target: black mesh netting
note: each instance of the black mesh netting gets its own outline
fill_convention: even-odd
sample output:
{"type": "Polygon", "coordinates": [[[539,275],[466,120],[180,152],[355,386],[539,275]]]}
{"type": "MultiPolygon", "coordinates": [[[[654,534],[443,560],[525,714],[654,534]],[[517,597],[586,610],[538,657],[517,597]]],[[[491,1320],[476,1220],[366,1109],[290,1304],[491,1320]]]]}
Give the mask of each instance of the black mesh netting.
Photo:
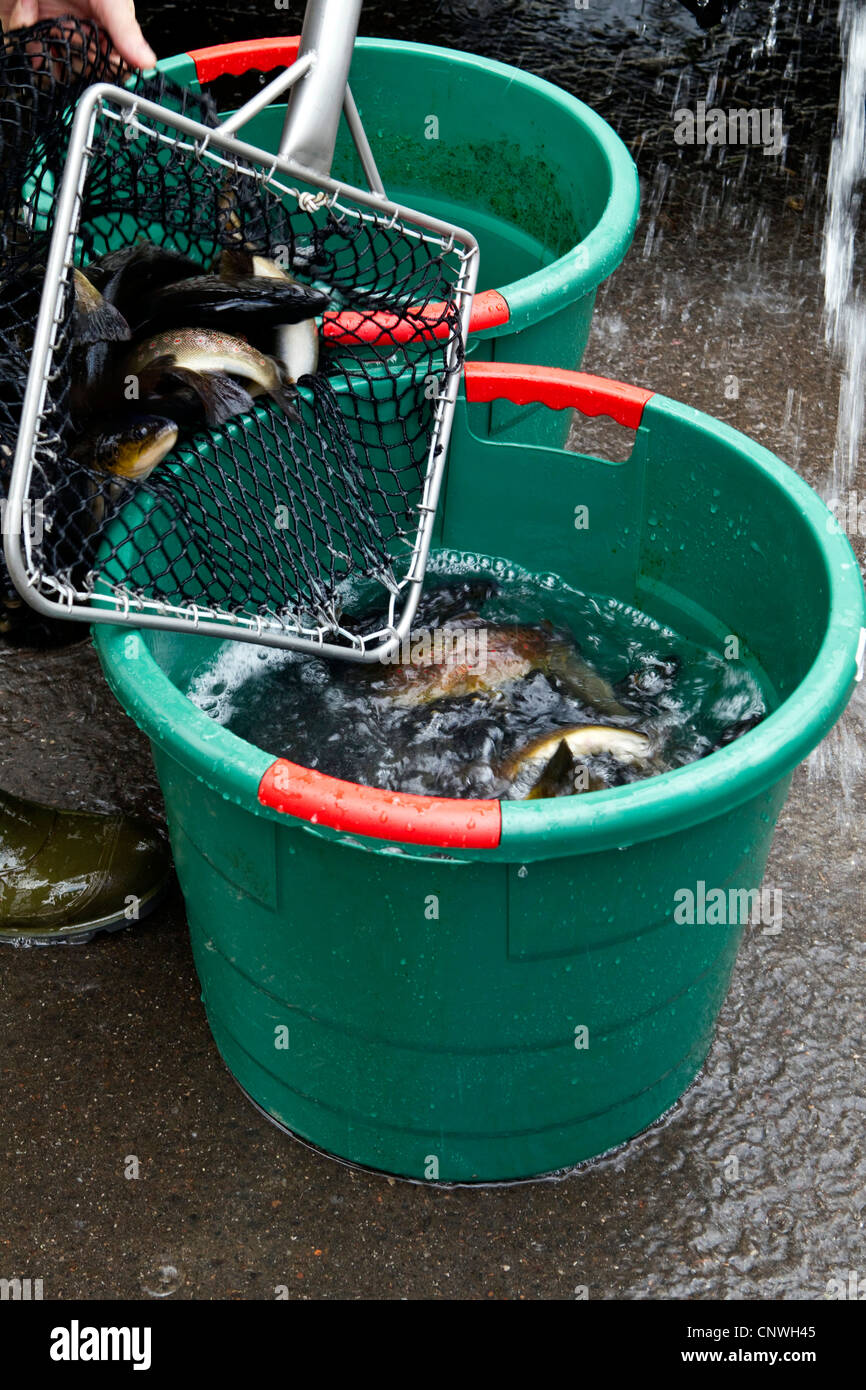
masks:
{"type": "MultiPolygon", "coordinates": [[[[347,577],[376,580],[393,593],[414,550],[435,425],[437,400],[462,358],[457,288],[463,266],[461,247],[432,238],[410,223],[387,224],[347,198],[325,202],[273,175],[273,166],[230,162],[211,145],[202,151],[171,127],[108,103],[97,111],[77,225],[75,264],[83,270],[108,251],[146,241],[183,254],[208,274],[224,248],[242,246],[275,260],[301,282],[328,294],[317,372],[302,377],[294,411],[261,396],[254,408],[214,429],[180,420],[177,447],[144,481],[130,482],[88,458],[88,439],[128,409],[122,363],[136,341],[104,345],[103,353],[117,353],[118,370],[81,385],[83,350],[77,337],[71,274],[64,287],[29,490],[29,568],[32,581],[47,597],[87,604],[93,591],[182,610],[322,632],[354,627],[352,614],[341,611],[347,577]],[[406,333],[408,318],[423,313],[436,332],[406,333]]],[[[6,35],[0,51],[0,458],[5,493],[18,430],[55,211],[76,104],[91,82],[119,80],[100,30],[66,19],[6,35]]],[[[212,100],[163,79],[121,76],[137,95],[211,126],[218,120],[212,100]]]]}

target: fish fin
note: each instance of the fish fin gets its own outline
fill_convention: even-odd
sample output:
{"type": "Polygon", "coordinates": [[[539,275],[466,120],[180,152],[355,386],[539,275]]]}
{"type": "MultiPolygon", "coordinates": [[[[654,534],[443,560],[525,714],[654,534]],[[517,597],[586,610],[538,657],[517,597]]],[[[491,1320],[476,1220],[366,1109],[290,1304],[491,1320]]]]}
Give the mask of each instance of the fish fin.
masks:
{"type": "Polygon", "coordinates": [[[248,391],[229,375],[217,372],[197,372],[191,369],[174,366],[163,373],[163,379],[169,379],[178,385],[190,388],[200,400],[207,424],[212,427],[217,426],[238,415],[246,413],[254,408],[253,399],[248,391]]]}
{"type": "Polygon", "coordinates": [[[175,368],[175,357],[171,354],[164,354],[151,361],[137,373],[139,394],[140,400],[145,401],[150,397],[168,394],[162,387],[164,382],[170,382],[175,368]]]}
{"type": "Polygon", "coordinates": [[[575,766],[575,760],[565,739],[562,739],[537,780],[524,799],[538,799],[568,794],[575,789],[572,784],[567,792],[562,790],[563,782],[571,779],[575,766]]]}
{"type": "Polygon", "coordinates": [[[243,243],[223,248],[219,257],[217,267],[220,277],[225,280],[231,281],[241,277],[251,277],[253,273],[253,254],[243,243]]]}
{"type": "Polygon", "coordinates": [[[252,410],[254,403],[250,393],[233,378],[226,374],[215,372],[200,372],[177,365],[175,357],[171,354],[164,354],[151,362],[139,375],[142,398],[155,403],[162,402],[168,409],[173,387],[191,391],[198,400],[208,426],[213,427],[222,424],[229,419],[252,410]]]}
{"type": "Polygon", "coordinates": [[[80,345],[102,342],[113,342],[128,341],[132,335],[129,326],[121,312],[105,299],[77,270],[75,276],[75,294],[74,335],[76,342],[80,345]]]}
{"type": "Polygon", "coordinates": [[[173,353],[164,353],[149,361],[139,374],[141,380],[152,378],[174,368],[177,360],[173,353]]]}
{"type": "Polygon", "coordinates": [[[274,359],[279,371],[280,386],[271,393],[272,399],[280,406],[288,419],[300,423],[302,416],[298,405],[299,395],[295,381],[281,368],[279,363],[274,359]]]}

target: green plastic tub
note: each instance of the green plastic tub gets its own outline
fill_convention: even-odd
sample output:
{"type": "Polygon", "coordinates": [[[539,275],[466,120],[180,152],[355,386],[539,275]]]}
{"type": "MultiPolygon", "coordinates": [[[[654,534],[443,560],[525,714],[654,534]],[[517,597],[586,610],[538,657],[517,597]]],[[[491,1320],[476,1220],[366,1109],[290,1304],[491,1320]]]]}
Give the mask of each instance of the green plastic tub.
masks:
{"type": "MultiPolygon", "coordinates": [[[[620,138],[594,111],[556,86],[513,67],[462,52],[402,42],[360,38],[352,61],[351,84],[389,197],[470,229],[480,242],[481,266],[470,351],[477,359],[579,367],[586,346],[597,288],[619,266],[631,243],[640,203],[636,168],[620,138]]],[[[255,40],[203,49],[162,61],[159,68],[185,86],[197,87],[223,76],[273,70],[295,60],[298,38],[255,40]]],[[[569,418],[534,409],[519,412],[503,401],[487,408],[486,432],[537,443],[563,444],[569,418]]],[[[270,151],[278,148],[285,107],[271,107],[244,128],[244,138],[270,151]]],[[[359,160],[344,127],[336,151],[333,175],[354,184],[365,184],[359,160]]]]}
{"type": "Polygon", "coordinates": [[[208,638],[99,627],[95,639],[111,689],[152,741],[209,1024],[230,1072],[277,1124],[339,1157],[422,1181],[507,1180],[561,1169],[621,1144],[665,1112],[698,1074],[709,1048],[744,925],[680,925],[674,916],[682,889],[747,893],[758,889],[792,772],[838,719],[863,668],[864,593],[855,557],[818,496],[776,457],[741,434],[686,406],[645,391],[566,371],[476,364],[466,370],[466,395],[477,405],[494,399],[609,415],[637,432],[630,460],[616,465],[579,454],[473,436],[465,401],[459,402],[440,523],[438,545],[556,573],[572,585],[622,599],[721,649],[731,634],[771,695],[775,711],[758,728],[703,761],[642,783],[573,798],[505,804],[395,795],[336,781],[275,758],[212,722],[184,696],[191,673],[217,645],[208,638]],[[575,506],[589,507],[589,529],[574,529],[575,506]]]}

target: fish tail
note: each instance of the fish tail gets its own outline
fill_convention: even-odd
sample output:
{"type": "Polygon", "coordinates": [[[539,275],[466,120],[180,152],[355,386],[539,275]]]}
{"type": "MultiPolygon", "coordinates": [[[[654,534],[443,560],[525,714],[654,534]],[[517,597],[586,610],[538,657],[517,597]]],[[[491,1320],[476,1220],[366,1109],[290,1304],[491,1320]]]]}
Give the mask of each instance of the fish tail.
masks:
{"type": "Polygon", "coordinates": [[[159,368],[159,382],[161,386],[172,385],[190,388],[199,399],[207,424],[212,427],[223,424],[229,419],[253,409],[253,400],[249,392],[231,377],[224,373],[214,372],[200,372],[176,365],[173,359],[160,359],[152,365],[159,368]]]}
{"type": "Polygon", "coordinates": [[[270,393],[272,398],[281,408],[288,419],[300,423],[302,417],[299,408],[299,393],[296,385],[292,378],[284,370],[279,370],[279,384],[270,393]]]}

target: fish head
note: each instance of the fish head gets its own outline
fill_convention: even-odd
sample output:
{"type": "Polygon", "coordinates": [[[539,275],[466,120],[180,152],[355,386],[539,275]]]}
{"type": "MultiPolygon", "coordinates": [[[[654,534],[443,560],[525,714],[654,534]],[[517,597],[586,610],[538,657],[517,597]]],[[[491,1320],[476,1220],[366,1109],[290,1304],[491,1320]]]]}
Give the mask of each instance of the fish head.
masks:
{"type": "Polygon", "coordinates": [[[101,437],[100,446],[94,453],[94,462],[97,467],[116,476],[132,480],[143,480],[174,446],[178,437],[178,428],[175,422],[164,417],[153,415],[140,415],[123,419],[101,437]]]}

